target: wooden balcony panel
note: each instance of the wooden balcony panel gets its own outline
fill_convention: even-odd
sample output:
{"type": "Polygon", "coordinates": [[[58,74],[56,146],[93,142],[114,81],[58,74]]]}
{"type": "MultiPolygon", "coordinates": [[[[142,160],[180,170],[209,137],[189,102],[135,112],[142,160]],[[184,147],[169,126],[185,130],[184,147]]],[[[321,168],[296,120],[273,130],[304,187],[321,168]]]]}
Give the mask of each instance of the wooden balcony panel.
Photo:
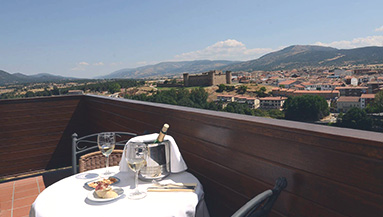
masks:
{"type": "Polygon", "coordinates": [[[381,194],[382,190],[381,178],[382,164],[382,144],[383,138],[381,134],[363,131],[321,126],[288,121],[275,120],[218,112],[200,110],[175,106],[120,100],[112,100],[100,97],[86,97],[86,105],[92,108],[90,114],[92,125],[105,127],[121,127],[156,132],[165,121],[171,125],[170,133],[176,140],[189,165],[190,170],[196,173],[205,182],[206,192],[214,192],[220,195],[207,200],[212,205],[215,211],[220,210],[224,213],[230,213],[240,206],[251,197],[274,184],[274,180],[279,176],[288,177],[289,185],[282,197],[282,201],[277,203],[275,207],[276,212],[282,215],[295,216],[307,216],[312,214],[309,210],[319,213],[323,216],[359,216],[365,214],[372,216],[383,211],[380,205],[383,201],[381,194]],[[216,186],[222,186],[226,193],[220,193],[216,186]],[[292,207],[299,207],[295,211],[292,207]],[[305,209],[299,208],[304,205],[305,209]]]}
{"type": "MultiPolygon", "coordinates": [[[[126,130],[134,133],[141,134],[145,131],[154,132],[158,131],[156,123],[152,124],[153,122],[157,122],[156,118],[153,118],[153,116],[146,116],[146,113],[142,113],[138,114],[133,111],[130,105],[120,101],[112,102],[105,100],[100,101],[100,99],[91,97],[85,98],[86,102],[88,119],[92,124],[92,126],[96,125],[101,127],[105,132],[108,129],[115,129],[121,127],[126,130]],[[122,115],[121,110],[127,110],[122,115]]],[[[164,124],[162,123],[160,126],[164,124]]]]}
{"type": "Polygon", "coordinates": [[[62,96],[58,97],[46,97],[11,100],[0,100],[0,148],[3,150],[7,149],[9,156],[0,159],[0,161],[5,161],[3,165],[0,169],[0,176],[8,176],[35,170],[39,170],[69,166],[71,161],[70,157],[71,141],[70,135],[74,132],[80,132],[85,131],[83,117],[83,112],[81,102],[81,96],[62,96]]]}
{"type": "Polygon", "coordinates": [[[4,164],[1,169],[2,175],[3,176],[17,175],[24,174],[32,172],[44,170],[46,166],[49,162],[51,160],[52,154],[48,153],[49,154],[40,154],[39,156],[29,157],[28,157],[27,161],[26,159],[22,161],[17,161],[7,162],[7,164],[4,164]]]}
{"type": "MultiPolygon", "coordinates": [[[[49,106],[36,106],[28,105],[28,107],[21,109],[13,105],[13,106],[8,105],[4,106],[5,105],[0,105],[0,110],[1,114],[0,119],[7,118],[15,118],[39,116],[43,116],[47,114],[56,114],[58,115],[62,113],[67,113],[70,111],[75,111],[78,105],[74,103],[79,103],[79,100],[73,100],[69,101],[66,101],[65,104],[58,102],[49,106]]],[[[28,104],[32,104],[34,103],[30,103],[28,104]]],[[[17,104],[15,105],[19,105],[21,104],[17,104]]]]}
{"type": "Polygon", "coordinates": [[[15,99],[7,99],[1,100],[0,107],[0,111],[7,111],[12,110],[16,112],[20,112],[26,110],[31,110],[29,109],[35,110],[41,108],[47,108],[60,106],[77,105],[82,98],[82,96],[52,96],[48,97],[35,97],[31,98],[15,99]]]}
{"type": "MultiPolygon", "coordinates": [[[[323,213],[323,216],[332,216],[333,210],[344,210],[344,213],[365,215],[377,213],[381,210],[381,204],[382,198],[377,195],[364,192],[357,189],[329,181],[311,174],[298,174],[301,172],[259,160],[255,160],[240,154],[235,159],[246,158],[234,163],[228,155],[222,155],[221,151],[216,151],[216,154],[221,156],[222,160],[228,162],[225,164],[209,161],[209,157],[193,155],[187,151],[183,151],[183,155],[190,168],[198,168],[198,174],[211,181],[216,185],[226,186],[226,191],[230,191],[234,194],[241,195],[242,199],[230,200],[232,203],[226,206],[239,207],[254,196],[273,186],[263,180],[271,180],[275,177],[284,176],[289,180],[293,181],[294,185],[289,185],[283,195],[289,201],[299,201],[309,207],[316,213],[323,213]],[[245,165],[241,169],[235,170],[235,165],[245,165]],[[359,210],[362,205],[367,211],[359,210]],[[254,171],[250,175],[248,171],[254,171]],[[312,190],[314,189],[321,189],[320,191],[312,190]],[[324,209],[323,206],[331,209],[324,209]],[[334,200],[339,202],[334,204],[334,200]],[[227,166],[233,164],[234,166],[227,166]],[[295,194],[299,194],[299,197],[295,194]]],[[[287,213],[288,210],[284,204],[278,202],[275,206],[276,210],[282,213],[287,213]]],[[[204,153],[210,153],[198,146],[193,148],[204,153]]],[[[234,151],[231,155],[238,155],[234,151]]],[[[224,195],[216,197],[221,199],[224,195]]]]}
{"type": "Polygon", "coordinates": [[[54,119],[61,118],[69,119],[73,116],[73,112],[75,112],[75,109],[71,110],[67,110],[56,112],[55,108],[50,112],[48,112],[44,114],[34,114],[33,111],[29,111],[32,113],[28,114],[21,114],[17,115],[16,113],[14,117],[7,116],[3,118],[1,118],[1,122],[4,124],[11,125],[15,125],[25,123],[35,123],[44,120],[54,119]]]}
{"type": "MultiPolygon", "coordinates": [[[[155,121],[151,116],[137,116],[148,113],[159,116],[164,115],[169,116],[169,112],[171,117],[184,119],[206,124],[208,128],[212,124],[223,127],[228,116],[232,117],[237,117],[238,121],[232,122],[231,128],[238,128],[254,134],[259,134],[272,137],[277,137],[285,140],[289,140],[295,142],[303,142],[308,145],[312,145],[349,153],[354,153],[368,157],[375,157],[379,159],[383,159],[383,152],[381,149],[382,145],[377,144],[373,141],[380,139],[380,134],[364,131],[354,130],[343,128],[329,127],[290,121],[284,121],[261,118],[257,117],[245,116],[230,113],[209,111],[205,110],[192,118],[184,115],[188,111],[192,112],[196,109],[181,107],[183,111],[179,111],[171,113],[171,107],[177,110],[177,106],[165,105],[165,108],[160,107],[153,111],[149,106],[148,108],[134,104],[130,104],[128,108],[130,112],[125,114],[123,117],[133,119],[140,117],[139,121],[143,120],[144,122],[155,121]],[[209,114],[215,114],[214,123],[209,122],[205,117],[209,117],[209,114]],[[255,120],[249,122],[247,119],[255,120]],[[346,131],[348,135],[343,135],[346,131]],[[294,137],[294,135],[299,135],[299,137],[294,137]],[[377,151],[376,146],[380,147],[377,151]],[[315,134],[312,133],[314,130],[315,134]]],[[[87,104],[107,112],[113,113],[128,106],[122,101],[108,102],[107,100],[87,98],[87,104]],[[112,108],[109,106],[113,104],[112,108]]]]}
{"type": "MultiPolygon", "coordinates": [[[[65,125],[65,123],[57,123],[61,125],[55,126],[47,126],[42,124],[40,125],[36,125],[40,127],[34,128],[26,128],[21,130],[0,132],[2,133],[0,133],[1,138],[4,138],[5,136],[9,137],[18,138],[20,142],[24,139],[28,140],[29,136],[40,135],[38,136],[48,135],[56,133],[63,133],[67,126],[68,121],[67,120],[65,125]]],[[[3,139],[0,139],[1,142],[2,140],[3,139]]]]}
{"type": "MultiPolygon", "coordinates": [[[[0,164],[2,165],[13,160],[23,160],[27,155],[28,157],[35,156],[39,156],[41,152],[44,152],[52,154],[55,151],[56,147],[51,145],[53,143],[51,142],[56,142],[56,140],[52,140],[52,141],[41,142],[33,144],[24,144],[9,146],[6,147],[7,152],[4,152],[0,153],[0,164]]],[[[1,148],[5,150],[5,148],[0,146],[1,148]]]]}
{"type": "MultiPolygon", "coordinates": [[[[350,181],[355,182],[355,186],[375,192],[376,191],[383,193],[383,189],[371,184],[379,181],[379,177],[369,177],[368,174],[378,169],[383,170],[380,161],[374,161],[358,155],[347,155],[341,152],[326,148],[320,144],[316,146],[310,146],[299,141],[289,142],[288,138],[297,138],[300,132],[288,132],[279,137],[268,134],[264,135],[259,133],[263,129],[249,126],[237,127],[229,128],[234,121],[228,122],[226,124],[216,125],[217,117],[206,117],[202,120],[207,123],[201,127],[200,121],[194,121],[182,114],[182,117],[177,117],[177,111],[162,113],[160,108],[156,108],[156,115],[166,119],[167,122],[173,122],[171,132],[176,133],[180,130],[183,130],[182,134],[187,135],[191,132],[194,137],[217,145],[226,147],[234,151],[241,151],[248,154],[252,153],[259,158],[266,158],[275,162],[282,162],[287,165],[302,170],[309,172],[318,173],[323,176],[331,176],[331,178],[341,182],[350,181]],[[337,170],[346,167],[351,163],[356,165],[352,171],[337,170]],[[339,165],[343,165],[339,167],[328,166],[330,165],[339,165]],[[323,162],[319,165],[317,162],[323,162]]],[[[108,121],[117,124],[127,125],[131,122],[124,122],[123,117],[127,118],[132,121],[136,118],[141,122],[153,124],[157,122],[160,127],[164,121],[155,119],[146,114],[145,108],[137,109],[130,105],[129,108],[122,108],[126,114],[122,115],[118,113],[119,107],[103,108],[102,113],[108,121]]],[[[274,135],[281,134],[282,129],[276,127],[274,135]]],[[[137,122],[133,122],[136,127],[139,124],[137,122]]],[[[97,107],[102,107],[107,105],[102,104],[97,107]]],[[[335,127],[326,127],[330,130],[335,127]]],[[[233,116],[229,112],[225,114],[233,116]]],[[[152,127],[147,124],[147,128],[152,127]]],[[[337,141],[341,140],[339,136],[337,141]]],[[[289,122],[293,124],[297,122],[289,122]]],[[[108,124],[104,122],[103,125],[108,124]]]]}
{"type": "MultiPolygon", "coordinates": [[[[229,216],[233,213],[249,200],[248,198],[242,197],[236,192],[219,183],[216,183],[209,179],[205,176],[201,176],[198,172],[191,170],[198,178],[204,186],[205,195],[205,199],[207,202],[209,210],[211,216],[229,216]]],[[[329,217],[345,217],[346,215],[339,213],[317,204],[301,198],[292,194],[288,194],[284,191],[279,197],[270,214],[270,216],[300,216],[304,217],[309,216],[314,216],[320,217],[324,216],[329,217]]],[[[271,185],[266,187],[271,189],[271,185]]],[[[264,189],[258,192],[260,193],[264,191],[264,189]]]]}
{"type": "Polygon", "coordinates": [[[55,143],[60,139],[62,135],[61,131],[57,132],[55,132],[47,134],[35,134],[30,136],[24,137],[21,136],[8,138],[7,139],[3,138],[0,142],[0,146],[1,148],[8,147],[8,146],[12,148],[15,147],[24,147],[22,146],[29,147],[27,146],[32,147],[29,145],[40,144],[46,142],[55,143]]]}
{"type": "Polygon", "coordinates": [[[93,108],[89,110],[88,114],[87,114],[90,119],[89,121],[92,123],[92,127],[98,130],[95,132],[108,131],[119,131],[122,129],[125,131],[141,134],[146,130],[149,128],[153,128],[153,126],[146,124],[141,123],[134,119],[132,119],[122,116],[117,115],[112,112],[107,111],[94,108],[93,108]],[[108,121],[106,122],[103,120],[107,119],[108,121]]]}
{"type": "MultiPolygon", "coordinates": [[[[9,156],[11,166],[5,171],[0,167],[0,175],[19,172],[70,165],[71,134],[75,132],[81,135],[104,131],[127,131],[140,134],[145,131],[157,132],[164,122],[170,124],[169,134],[175,138],[191,172],[196,175],[204,186],[206,201],[212,217],[222,217],[229,216],[236,210],[255,195],[273,186],[276,178],[284,175],[289,183],[287,188],[282,192],[270,216],[380,216],[383,210],[383,135],[379,133],[315,125],[289,121],[277,120],[167,105],[86,95],[73,97],[55,97],[42,99],[14,100],[7,100],[5,104],[10,105],[6,110],[10,117],[18,118],[17,114],[12,113],[7,109],[14,107],[16,111],[28,111],[23,118],[17,119],[20,125],[10,122],[5,125],[0,121],[0,128],[13,132],[31,132],[28,137],[2,139],[0,143],[14,142],[11,153],[16,156],[25,155],[29,151],[34,156],[16,165],[9,156]],[[65,113],[60,107],[54,105],[68,106],[68,115],[73,111],[73,116],[53,117],[57,114],[48,109],[38,113],[39,108],[56,108],[65,113]],[[33,135],[32,123],[36,123],[43,136],[33,135]],[[32,119],[34,108],[42,120],[32,119]],[[67,118],[67,126],[62,131],[58,127],[64,125],[67,118]],[[19,151],[15,149],[18,145],[27,149],[19,151]],[[39,151],[45,150],[46,149],[39,159],[39,151]]],[[[4,103],[0,102],[0,111],[4,111],[4,103]]],[[[0,119],[8,119],[0,114],[0,119]]]]}
{"type": "Polygon", "coordinates": [[[61,126],[65,126],[66,128],[68,121],[68,116],[69,118],[73,115],[69,115],[66,117],[62,115],[56,115],[51,118],[45,116],[41,119],[38,119],[33,121],[27,120],[24,122],[20,121],[16,123],[12,121],[16,119],[14,119],[9,121],[9,123],[3,123],[0,127],[0,133],[4,133],[20,132],[20,135],[24,135],[22,131],[24,131],[29,129],[38,128],[61,126]]]}

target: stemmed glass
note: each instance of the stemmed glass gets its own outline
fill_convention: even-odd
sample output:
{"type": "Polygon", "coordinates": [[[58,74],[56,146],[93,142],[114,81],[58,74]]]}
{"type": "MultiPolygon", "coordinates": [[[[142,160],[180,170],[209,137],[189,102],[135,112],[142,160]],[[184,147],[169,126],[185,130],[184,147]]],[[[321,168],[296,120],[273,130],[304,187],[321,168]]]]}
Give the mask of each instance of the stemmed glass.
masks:
{"type": "Polygon", "coordinates": [[[99,133],[97,139],[98,146],[101,152],[106,158],[106,169],[104,175],[106,176],[111,174],[108,167],[109,167],[109,156],[113,151],[115,147],[115,141],[116,141],[115,137],[115,133],[110,132],[107,132],[103,133],[99,133]]]}
{"type": "Polygon", "coordinates": [[[141,142],[128,142],[127,144],[125,156],[126,156],[126,160],[130,169],[135,172],[134,189],[128,196],[128,198],[133,199],[140,199],[145,197],[146,196],[146,192],[144,191],[140,191],[137,186],[138,184],[138,174],[141,168],[143,168],[146,164],[147,150],[147,146],[145,143],[141,142]]]}

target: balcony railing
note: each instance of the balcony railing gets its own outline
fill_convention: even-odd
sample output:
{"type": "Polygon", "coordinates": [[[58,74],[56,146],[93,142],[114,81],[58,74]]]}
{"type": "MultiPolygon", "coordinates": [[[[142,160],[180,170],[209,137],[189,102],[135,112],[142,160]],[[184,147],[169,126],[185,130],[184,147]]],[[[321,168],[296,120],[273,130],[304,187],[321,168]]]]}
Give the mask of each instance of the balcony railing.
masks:
{"type": "Polygon", "coordinates": [[[190,172],[197,176],[204,186],[206,200],[211,216],[223,217],[229,216],[253,196],[273,186],[276,178],[280,176],[286,177],[289,184],[278,199],[270,216],[380,216],[383,210],[383,134],[365,131],[331,127],[288,121],[263,118],[160,104],[95,96],[66,96],[28,99],[6,100],[0,101],[0,164],[0,177],[12,176],[33,171],[71,166],[71,134],[76,132],[79,136],[104,131],[127,131],[140,134],[145,131],[157,132],[164,122],[169,123],[171,127],[169,133],[174,137],[187,164],[190,172]]]}

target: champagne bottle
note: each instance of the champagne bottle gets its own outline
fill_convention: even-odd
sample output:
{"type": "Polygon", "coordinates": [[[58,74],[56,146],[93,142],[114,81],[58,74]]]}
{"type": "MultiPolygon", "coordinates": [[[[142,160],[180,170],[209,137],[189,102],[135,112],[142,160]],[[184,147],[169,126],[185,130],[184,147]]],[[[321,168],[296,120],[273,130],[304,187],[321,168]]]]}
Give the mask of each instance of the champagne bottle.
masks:
{"type": "Polygon", "coordinates": [[[165,123],[162,128],[157,138],[154,142],[155,143],[159,143],[163,142],[165,136],[169,127],[169,125],[165,123]]]}

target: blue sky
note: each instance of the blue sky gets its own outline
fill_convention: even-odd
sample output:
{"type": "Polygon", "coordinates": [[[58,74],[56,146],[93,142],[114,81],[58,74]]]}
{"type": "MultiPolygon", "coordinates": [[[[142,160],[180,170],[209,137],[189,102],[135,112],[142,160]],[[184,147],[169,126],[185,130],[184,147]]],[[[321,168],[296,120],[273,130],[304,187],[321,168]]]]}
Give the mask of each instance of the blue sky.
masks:
{"type": "Polygon", "coordinates": [[[216,60],[246,60],[255,59],[267,53],[295,44],[310,45],[314,44],[339,48],[351,48],[367,46],[383,46],[383,0],[371,1],[344,1],[252,0],[188,0],[110,0],[106,1],[94,0],[0,0],[0,69],[12,73],[20,72],[28,75],[40,73],[49,73],[57,75],[89,78],[110,73],[123,68],[130,68],[167,61],[175,61],[205,59],[216,60]]]}

